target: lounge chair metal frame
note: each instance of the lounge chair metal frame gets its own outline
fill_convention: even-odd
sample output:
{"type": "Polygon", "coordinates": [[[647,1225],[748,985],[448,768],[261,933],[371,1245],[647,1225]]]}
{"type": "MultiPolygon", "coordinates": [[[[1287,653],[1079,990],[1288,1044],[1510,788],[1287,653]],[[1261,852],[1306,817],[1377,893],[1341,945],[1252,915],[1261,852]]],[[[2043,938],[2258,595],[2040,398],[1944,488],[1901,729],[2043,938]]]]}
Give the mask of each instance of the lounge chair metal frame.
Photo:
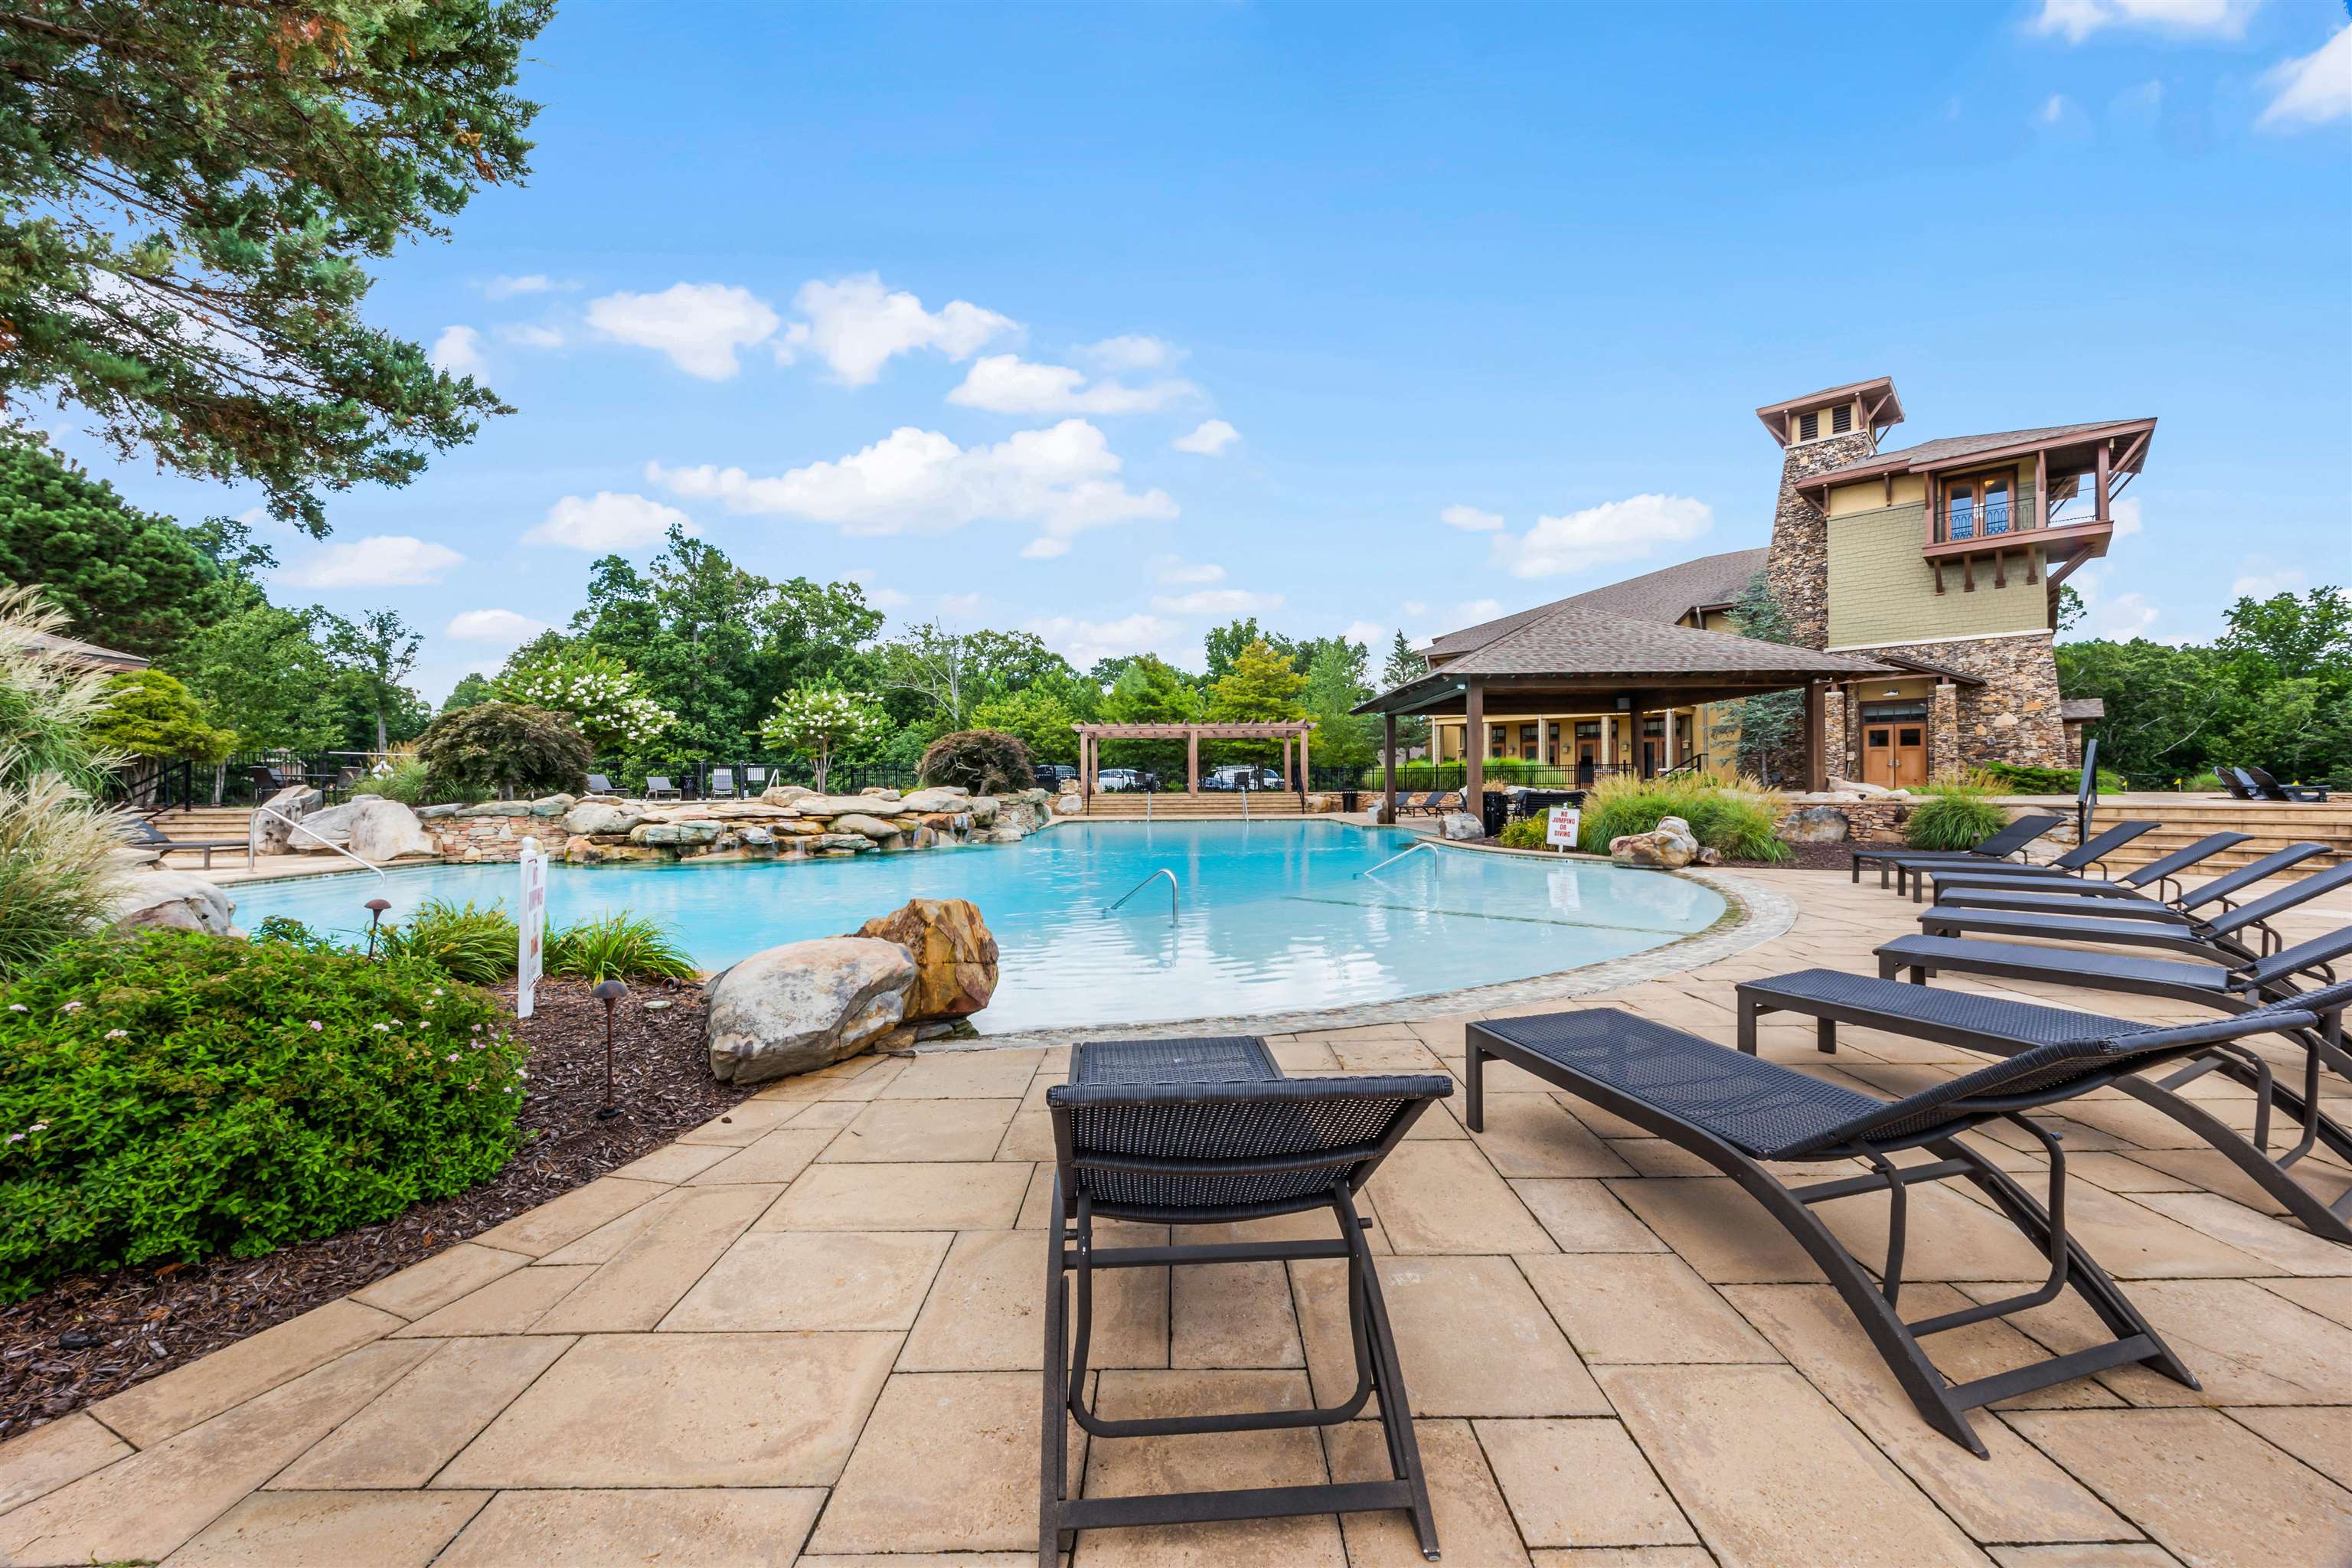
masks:
{"type": "Polygon", "coordinates": [[[648,775],[646,781],[645,798],[649,802],[665,799],[682,802],[682,793],[667,775],[648,775]]]}
{"type": "Polygon", "coordinates": [[[1699,1157],[1733,1180],[1806,1250],[1843,1300],[1925,1419],[1980,1458],[1989,1453],[1967,1419],[1970,1409],[2095,1372],[2137,1363],[2193,1389],[2199,1382],[2065,1227],[2065,1158],[2059,1137],[2021,1114],[2112,1084],[2126,1075],[2249,1033],[2313,1024],[2314,1013],[2277,1003],[2242,1017],[2134,1033],[2116,1039],[2044,1046],[1890,1102],[1612,1008],[1483,1021],[1465,1026],[1465,1123],[1482,1131],[1485,1061],[1505,1060],[1699,1157]],[[2043,1283],[2020,1295],[1906,1322],[1898,1312],[1910,1185],[1957,1177],[1971,1182],[2050,1261],[2043,1283]],[[1959,1384],[1948,1384],[1919,1346],[1922,1338],[2038,1307],[2071,1289],[2108,1325],[2113,1340],[1959,1384]],[[1889,1194],[1888,1255],[1875,1279],[1811,1210],[1822,1201],[1875,1192],[1889,1194]],[[2047,1207],[1987,1158],[1956,1141],[1958,1134],[1997,1118],[2021,1128],[2040,1142],[2050,1162],[2047,1207]],[[1868,1173],[1789,1188],[1764,1167],[1770,1163],[1863,1159],[1868,1173]],[[1888,1155],[1925,1148],[1932,1162],[1896,1166],[1888,1155]],[[1693,1114],[1682,1115],[1659,1101],[1678,1100],[1693,1114]]]}
{"type": "Polygon", "coordinates": [[[2156,947],[2233,965],[2278,952],[2286,944],[2269,919],[2352,882],[2352,860],[2347,860],[2207,920],[2191,917],[2180,922],[2109,917],[2095,908],[2076,913],[1972,909],[1939,904],[1927,909],[1919,917],[1922,932],[1933,936],[1958,936],[1972,932],[2041,938],[2053,941],[2156,947]],[[2259,932],[2260,951],[2249,947],[2237,937],[2240,931],[2259,932]]]}
{"type": "MultiPolygon", "coordinates": [[[[2008,874],[2041,883],[2080,879],[2088,868],[2103,865],[2105,856],[2162,825],[2154,819],[2136,819],[2118,823],[2048,862],[2019,864],[2008,874]]],[[[1951,863],[1939,860],[1921,868],[1902,860],[1895,861],[1895,884],[1899,892],[1907,887],[1914,902],[1921,901],[1927,882],[1938,868],[1950,870],[1951,863]]]]}
{"type": "MultiPolygon", "coordinates": [[[[2088,896],[2122,896],[2155,887],[2157,897],[2170,902],[2183,894],[2178,874],[2249,839],[2252,836],[2234,831],[2213,834],[2110,880],[2053,876],[2053,866],[2019,866],[1997,871],[1966,868],[1931,867],[1925,878],[1934,883],[1939,901],[1946,888],[1978,889],[2059,889],[2088,896]]],[[[1915,876],[1912,882],[1916,899],[1921,879],[1915,876]]]]}
{"type": "Polygon", "coordinates": [[[1406,1509],[1426,1559],[1438,1559],[1437,1536],[1394,1338],[1353,1195],[1432,1101],[1453,1091],[1444,1074],[1286,1079],[1254,1037],[1188,1040],[1087,1042],[1074,1048],[1071,1081],[1047,1089],[1058,1166],[1049,1206],[1038,1563],[1055,1568],[1078,1530],[1406,1509]],[[1096,1269],[1345,1258],[1357,1381],[1353,1393],[1335,1406],[1134,1419],[1104,1417],[1086,1402],[1096,1269]],[[1099,1439],[1333,1426],[1353,1419],[1375,1394],[1393,1479],[1108,1498],[1071,1496],[1066,1421],[1099,1439]],[[1170,1226],[1232,1223],[1328,1209],[1339,1228],[1337,1238],[1124,1247],[1097,1246],[1094,1227],[1097,1217],[1170,1226]]]}
{"type": "Polygon", "coordinates": [[[2257,793],[2258,798],[2273,803],[2305,804],[2326,804],[2330,791],[2325,787],[2281,784],[2261,767],[2247,765],[2236,771],[2257,793]]]}
{"type": "Polygon", "coordinates": [[[2023,853],[2030,844],[2065,822],[2063,817],[2048,814],[2026,814],[1968,848],[1945,851],[1925,851],[1905,846],[1865,846],[1850,851],[1850,880],[1857,884],[1864,861],[1875,861],[1880,868],[1882,889],[1890,886],[1891,867],[1898,860],[1931,864],[1990,865],[2023,853]]]}
{"type": "Polygon", "coordinates": [[[2306,841],[2287,846],[2170,899],[2151,898],[2135,889],[2098,889],[2059,882],[2030,889],[1986,889],[1974,884],[1938,888],[1937,902],[1951,908],[1979,908],[2090,913],[2103,917],[2155,919],[2178,923],[2195,923],[2190,911],[2215,903],[2223,914],[2235,908],[2234,894],[2327,851],[2325,845],[2306,841]],[[2083,900],[2085,893],[2097,899],[2095,904],[2083,900]]]}
{"type": "MultiPolygon", "coordinates": [[[[2331,1205],[2309,1192],[2289,1173],[2323,1140],[2338,1158],[2352,1156],[2352,1135],[2319,1108],[2322,1062],[2343,1059],[2343,1001],[2327,1006],[2325,991],[2290,999],[2317,1014],[2319,1022],[2310,1029],[2280,1031],[2305,1049],[2300,1090],[2280,1087],[2269,1060],[2242,1045],[2223,1042],[2159,1080],[2131,1073],[2115,1086],[2193,1131],[2285,1207],[2315,1235],[2352,1246],[2352,1191],[2331,1205]],[[2253,1131],[2243,1135],[2178,1091],[2216,1070],[2252,1089],[2257,1099],[2253,1131]],[[2269,1152],[2273,1109],[2283,1110],[2303,1129],[2299,1139],[2281,1154],[2269,1152]]],[[[2124,1018],[1926,987],[1924,977],[1911,984],[1817,969],[1738,984],[1738,1048],[1755,1056],[1759,1016],[1782,1010],[1814,1018],[1818,1050],[1833,1055],[1838,1024],[1851,1024],[1997,1057],[2011,1058],[2058,1037],[2113,1037],[2139,1026],[2124,1018]]],[[[2221,1010],[2243,1014],[2257,1005],[2209,996],[2221,1010]]],[[[2351,984],[2335,988],[2352,997],[2351,984]]]]}

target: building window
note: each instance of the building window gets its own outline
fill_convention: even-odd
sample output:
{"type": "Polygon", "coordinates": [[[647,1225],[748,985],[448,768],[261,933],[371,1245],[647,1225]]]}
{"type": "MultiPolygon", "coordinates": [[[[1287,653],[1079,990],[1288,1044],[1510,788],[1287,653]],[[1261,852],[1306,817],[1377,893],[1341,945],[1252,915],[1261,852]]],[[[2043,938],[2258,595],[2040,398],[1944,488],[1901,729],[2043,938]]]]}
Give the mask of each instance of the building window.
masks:
{"type": "Polygon", "coordinates": [[[1819,432],[1819,412],[1808,412],[1799,416],[1798,422],[1799,440],[1810,441],[1817,438],[1819,432]]]}
{"type": "Polygon", "coordinates": [[[1832,434],[1836,435],[1847,434],[1852,430],[1852,405],[1839,405],[1832,411],[1832,434]]]}

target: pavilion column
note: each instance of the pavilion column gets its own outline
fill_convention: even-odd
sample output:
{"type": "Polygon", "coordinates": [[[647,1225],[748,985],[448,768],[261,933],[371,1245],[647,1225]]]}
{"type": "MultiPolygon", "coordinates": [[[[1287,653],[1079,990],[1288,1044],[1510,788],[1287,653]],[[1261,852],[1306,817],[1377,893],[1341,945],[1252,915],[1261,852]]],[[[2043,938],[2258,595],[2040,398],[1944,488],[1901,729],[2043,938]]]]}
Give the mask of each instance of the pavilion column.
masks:
{"type": "Polygon", "coordinates": [[[1678,715],[1673,708],[1664,710],[1664,747],[1665,762],[1668,768],[1678,766],[1682,763],[1678,715]]]}
{"type": "Polygon", "coordinates": [[[1829,762],[1826,747],[1827,686],[1822,681],[1811,681],[1806,688],[1805,727],[1808,791],[1824,792],[1828,787],[1829,762]]]}
{"type": "Polygon", "coordinates": [[[1298,772],[1295,781],[1296,788],[1302,794],[1310,786],[1309,731],[1303,728],[1300,732],[1297,746],[1298,772]]]}
{"type": "Polygon", "coordinates": [[[1471,679],[1466,685],[1465,742],[1465,778],[1464,808],[1475,816],[1483,813],[1484,763],[1486,744],[1484,708],[1484,689],[1482,680],[1471,679]]]}
{"type": "Polygon", "coordinates": [[[1294,781],[1296,776],[1292,764],[1293,749],[1291,740],[1287,737],[1284,737],[1281,742],[1281,753],[1282,759],[1281,771],[1286,784],[1294,781]]]}
{"type": "Polygon", "coordinates": [[[1391,711],[1384,714],[1383,776],[1384,822],[1393,825],[1396,820],[1397,800],[1396,770],[1398,743],[1396,714],[1391,711]]]}
{"type": "Polygon", "coordinates": [[[1199,737],[1197,730],[1188,726],[1186,735],[1187,755],[1187,795],[1197,794],[1199,790],[1199,737]]]}
{"type": "Polygon", "coordinates": [[[1538,766],[1546,764],[1550,761],[1550,722],[1548,718],[1538,716],[1537,720],[1537,752],[1536,761],[1538,766]]]}

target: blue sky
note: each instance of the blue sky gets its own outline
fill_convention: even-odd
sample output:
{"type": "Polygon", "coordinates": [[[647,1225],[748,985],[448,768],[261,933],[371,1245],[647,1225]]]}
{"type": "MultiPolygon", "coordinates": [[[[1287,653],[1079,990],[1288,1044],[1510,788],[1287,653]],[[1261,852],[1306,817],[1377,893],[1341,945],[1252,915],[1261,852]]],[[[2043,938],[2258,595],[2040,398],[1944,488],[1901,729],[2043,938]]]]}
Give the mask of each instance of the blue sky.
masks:
{"type": "MultiPolygon", "coordinates": [[[[1768,534],[1779,462],[1751,408],[1820,386],[1891,374],[1911,416],[1889,442],[2079,420],[2160,416],[2147,471],[2128,492],[2138,531],[2080,576],[2098,632],[2204,637],[2238,589],[2352,581],[2352,31],[2335,0],[2023,0],[2012,5],[824,6],[567,4],[534,48],[522,90],[544,104],[530,185],[478,197],[447,243],[408,247],[383,268],[369,313],[480,376],[519,408],[407,488],[336,497],[323,546],[275,528],[280,601],[397,609],[430,635],[418,682],[433,696],[581,603],[588,563],[607,548],[643,561],[678,515],[755,571],[859,579],[897,620],[1031,627],[1078,659],[1151,647],[1198,668],[1201,632],[1239,612],[1296,632],[1431,633],[1768,534]]],[[[60,444],[143,503],[194,520],[256,498],[114,464],[72,433],[60,444]]]]}

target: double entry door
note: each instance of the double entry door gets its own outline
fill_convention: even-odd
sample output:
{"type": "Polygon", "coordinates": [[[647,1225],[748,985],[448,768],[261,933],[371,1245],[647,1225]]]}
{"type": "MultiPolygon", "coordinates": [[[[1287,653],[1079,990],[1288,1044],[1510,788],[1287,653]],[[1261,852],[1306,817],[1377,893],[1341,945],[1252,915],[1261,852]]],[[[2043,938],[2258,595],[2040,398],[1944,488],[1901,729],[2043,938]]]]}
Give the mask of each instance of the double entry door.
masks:
{"type": "Polygon", "coordinates": [[[1926,784],[1928,779],[1925,707],[1898,709],[1887,704],[1888,710],[1874,713],[1865,705],[1862,716],[1863,740],[1863,782],[1888,788],[1912,788],[1926,784]]]}

